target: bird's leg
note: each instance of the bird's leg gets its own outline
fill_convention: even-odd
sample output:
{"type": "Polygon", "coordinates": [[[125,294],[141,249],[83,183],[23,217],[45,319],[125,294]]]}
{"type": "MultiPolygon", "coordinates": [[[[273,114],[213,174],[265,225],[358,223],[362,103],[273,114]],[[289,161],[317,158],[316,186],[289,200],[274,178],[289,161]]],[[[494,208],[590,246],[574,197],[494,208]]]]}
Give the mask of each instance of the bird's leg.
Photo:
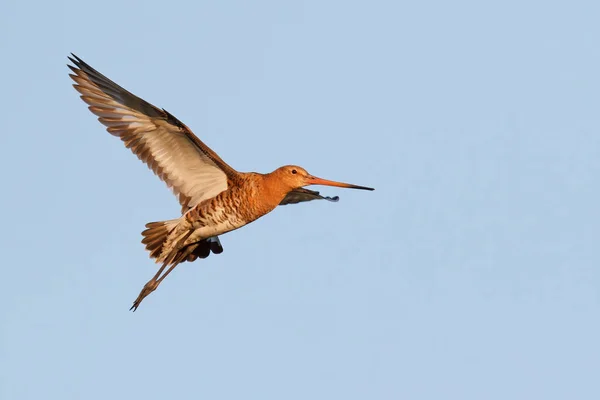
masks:
{"type": "MultiPolygon", "coordinates": [[[[176,263],[172,264],[168,270],[157,280],[155,284],[155,288],[161,283],[174,268],[178,265],[179,265],[180,261],[179,261],[176,263]]],[[[187,258],[187,255],[186,256],[187,258]]]]}
{"type": "Polygon", "coordinates": [[[152,279],[148,281],[141,291],[139,295],[135,301],[129,311],[133,310],[135,312],[139,306],[142,300],[157,288],[160,281],[159,278],[162,272],[169,263],[168,261],[165,261],[161,267],[152,279]]]}
{"type": "Polygon", "coordinates": [[[179,250],[193,231],[190,231],[177,242],[173,252],[173,256],[168,257],[152,279],[147,282],[134,302],[130,310],[135,312],[144,298],[154,291],[169,273],[190,254],[191,245],[186,251],[179,253],[179,250]],[[165,274],[161,276],[161,274],[168,264],[172,264],[165,274]]]}

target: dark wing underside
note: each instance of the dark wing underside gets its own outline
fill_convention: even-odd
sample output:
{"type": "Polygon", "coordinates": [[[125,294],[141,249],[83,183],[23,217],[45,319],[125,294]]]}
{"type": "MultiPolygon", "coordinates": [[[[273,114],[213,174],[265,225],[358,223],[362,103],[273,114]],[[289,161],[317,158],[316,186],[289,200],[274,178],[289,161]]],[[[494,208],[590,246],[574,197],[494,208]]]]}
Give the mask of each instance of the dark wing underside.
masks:
{"type": "Polygon", "coordinates": [[[339,201],[339,196],[332,197],[324,196],[320,195],[318,191],[314,191],[303,188],[299,188],[293,190],[287,194],[285,198],[281,201],[279,205],[296,204],[301,202],[305,202],[315,200],[327,200],[333,202],[339,201]]]}

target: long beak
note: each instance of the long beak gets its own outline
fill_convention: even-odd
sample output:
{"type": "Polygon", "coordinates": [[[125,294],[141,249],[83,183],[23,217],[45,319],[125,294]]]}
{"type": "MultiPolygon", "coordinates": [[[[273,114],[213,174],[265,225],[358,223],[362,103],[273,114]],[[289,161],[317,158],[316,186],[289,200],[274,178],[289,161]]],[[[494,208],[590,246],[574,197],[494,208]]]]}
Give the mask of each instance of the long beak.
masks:
{"type": "Polygon", "coordinates": [[[367,187],[351,184],[339,182],[327,180],[321,178],[310,176],[307,180],[309,185],[320,185],[331,186],[356,189],[367,190],[373,191],[374,188],[367,187]]]}

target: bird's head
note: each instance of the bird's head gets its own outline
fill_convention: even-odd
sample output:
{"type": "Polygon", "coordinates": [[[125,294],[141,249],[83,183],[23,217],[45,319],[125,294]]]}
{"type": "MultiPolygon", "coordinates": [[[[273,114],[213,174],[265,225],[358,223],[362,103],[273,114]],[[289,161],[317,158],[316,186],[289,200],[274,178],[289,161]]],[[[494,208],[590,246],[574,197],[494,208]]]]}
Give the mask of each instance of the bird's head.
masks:
{"type": "Polygon", "coordinates": [[[321,185],[366,190],[375,190],[372,188],[322,179],[309,174],[304,168],[293,165],[288,165],[279,168],[272,173],[278,179],[280,183],[288,189],[291,190],[302,187],[312,185],[321,185]]]}

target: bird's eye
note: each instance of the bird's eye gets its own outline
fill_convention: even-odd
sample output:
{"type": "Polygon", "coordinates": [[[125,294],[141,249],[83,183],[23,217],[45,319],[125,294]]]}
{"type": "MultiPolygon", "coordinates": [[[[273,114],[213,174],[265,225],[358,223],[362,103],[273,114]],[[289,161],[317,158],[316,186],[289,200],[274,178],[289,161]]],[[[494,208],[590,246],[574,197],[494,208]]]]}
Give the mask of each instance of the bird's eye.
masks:
{"type": "Polygon", "coordinates": [[[296,169],[292,169],[291,173],[293,174],[297,174],[297,170],[296,169]]]}

